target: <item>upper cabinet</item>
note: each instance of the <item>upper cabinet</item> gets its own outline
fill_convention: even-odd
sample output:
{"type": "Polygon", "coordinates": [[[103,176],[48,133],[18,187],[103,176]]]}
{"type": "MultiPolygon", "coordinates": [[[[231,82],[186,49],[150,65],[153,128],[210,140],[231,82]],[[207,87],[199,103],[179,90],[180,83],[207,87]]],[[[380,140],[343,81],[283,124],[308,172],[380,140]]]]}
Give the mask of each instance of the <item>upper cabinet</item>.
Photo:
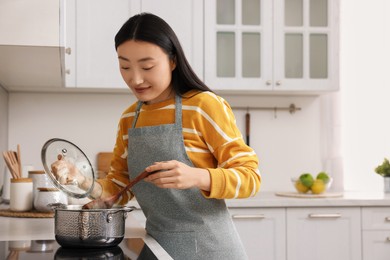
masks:
{"type": "Polygon", "coordinates": [[[293,92],[312,92],[337,90],[339,86],[339,10],[338,1],[334,0],[207,0],[205,4],[205,72],[205,81],[212,88],[218,90],[250,91],[293,92]]]}
{"type": "Polygon", "coordinates": [[[181,43],[190,63],[198,74],[202,77],[203,65],[203,2],[195,0],[167,0],[163,1],[145,0],[116,0],[115,4],[108,0],[85,0],[81,1],[70,0],[66,2],[66,54],[65,58],[66,86],[71,87],[85,88],[128,89],[121,77],[114,42],[114,37],[120,28],[131,16],[141,12],[149,12],[159,16],[168,22],[176,33],[181,43]]]}
{"type": "Polygon", "coordinates": [[[0,85],[4,87],[7,91],[17,91],[48,90],[52,91],[58,89],[62,89],[64,85],[63,69],[64,67],[64,43],[65,41],[64,24],[63,0],[40,0],[28,1],[0,0],[0,85]]]}
{"type": "Polygon", "coordinates": [[[0,7],[0,45],[38,46],[50,46],[57,47],[64,44],[63,39],[64,34],[60,25],[63,17],[59,10],[63,1],[43,0],[25,1],[1,0],[0,7]]]}

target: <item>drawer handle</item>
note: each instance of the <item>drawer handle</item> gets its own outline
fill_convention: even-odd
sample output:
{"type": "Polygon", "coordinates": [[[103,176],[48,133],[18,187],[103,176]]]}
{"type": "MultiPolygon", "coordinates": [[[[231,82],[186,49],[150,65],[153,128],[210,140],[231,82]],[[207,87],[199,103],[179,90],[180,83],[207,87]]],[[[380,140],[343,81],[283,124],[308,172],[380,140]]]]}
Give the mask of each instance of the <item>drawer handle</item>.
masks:
{"type": "Polygon", "coordinates": [[[307,216],[310,218],[340,218],[341,216],[342,215],[338,213],[324,214],[318,214],[312,213],[307,216]]]}
{"type": "Polygon", "coordinates": [[[232,218],[235,219],[263,219],[266,217],[262,214],[252,214],[250,215],[232,215],[232,218]]]}

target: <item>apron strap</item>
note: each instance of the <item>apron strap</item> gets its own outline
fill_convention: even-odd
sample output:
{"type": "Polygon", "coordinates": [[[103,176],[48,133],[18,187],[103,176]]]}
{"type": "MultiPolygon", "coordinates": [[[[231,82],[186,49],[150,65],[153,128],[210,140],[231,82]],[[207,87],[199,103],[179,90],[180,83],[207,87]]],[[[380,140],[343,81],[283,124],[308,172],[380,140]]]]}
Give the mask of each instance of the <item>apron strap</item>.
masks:
{"type": "Polygon", "coordinates": [[[132,128],[135,128],[136,123],[138,119],[141,107],[143,104],[143,102],[142,101],[138,101],[135,113],[134,119],[132,124],[132,128]]]}
{"type": "Polygon", "coordinates": [[[175,126],[181,128],[182,126],[182,100],[181,96],[177,95],[175,97],[175,126]]]}

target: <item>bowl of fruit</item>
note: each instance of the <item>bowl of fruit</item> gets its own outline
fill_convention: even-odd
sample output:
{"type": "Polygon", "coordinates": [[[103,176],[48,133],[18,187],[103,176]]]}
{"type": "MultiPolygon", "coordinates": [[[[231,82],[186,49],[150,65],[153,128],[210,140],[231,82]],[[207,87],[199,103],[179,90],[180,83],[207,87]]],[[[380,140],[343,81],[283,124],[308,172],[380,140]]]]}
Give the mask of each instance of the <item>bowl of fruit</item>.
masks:
{"type": "Polygon", "coordinates": [[[311,192],[313,194],[321,194],[327,191],[331,187],[333,180],[333,178],[329,176],[326,172],[319,172],[314,179],[313,175],[309,173],[305,173],[301,174],[298,178],[292,178],[291,180],[297,192],[302,193],[307,193],[311,192]]]}

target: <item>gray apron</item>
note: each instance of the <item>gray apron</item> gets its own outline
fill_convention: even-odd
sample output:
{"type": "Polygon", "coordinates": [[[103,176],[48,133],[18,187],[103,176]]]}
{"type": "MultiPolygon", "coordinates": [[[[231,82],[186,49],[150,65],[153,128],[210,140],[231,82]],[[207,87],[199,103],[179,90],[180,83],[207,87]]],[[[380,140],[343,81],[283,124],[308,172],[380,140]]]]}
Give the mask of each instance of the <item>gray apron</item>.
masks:
{"type": "MultiPolygon", "coordinates": [[[[148,182],[142,181],[133,187],[132,190],[138,202],[146,217],[146,230],[175,260],[202,259],[232,259],[236,260],[247,259],[244,249],[226,207],[224,200],[206,199],[197,188],[183,190],[173,189],[162,189],[148,182]]],[[[172,124],[135,128],[142,102],[138,104],[132,128],[128,130],[128,167],[131,179],[134,178],[148,166],[159,161],[177,160],[190,166],[194,166],[186,153],[182,132],[182,108],[181,97],[175,96],[175,123],[172,124]]]]}

